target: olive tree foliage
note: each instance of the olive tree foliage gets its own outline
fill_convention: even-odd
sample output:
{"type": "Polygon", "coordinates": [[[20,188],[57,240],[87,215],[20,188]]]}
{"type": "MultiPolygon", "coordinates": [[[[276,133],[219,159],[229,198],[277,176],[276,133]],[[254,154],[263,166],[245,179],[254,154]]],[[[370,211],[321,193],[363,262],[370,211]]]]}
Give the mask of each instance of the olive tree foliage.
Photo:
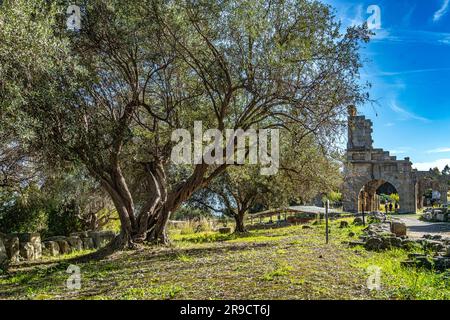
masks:
{"type": "Polygon", "coordinates": [[[235,232],[240,233],[245,232],[245,215],[257,206],[269,209],[286,208],[293,201],[308,201],[317,195],[323,193],[328,193],[338,188],[342,181],[342,176],[340,172],[340,163],[332,152],[323,148],[310,136],[298,142],[295,134],[285,132],[281,141],[282,147],[280,151],[282,155],[279,172],[273,176],[260,176],[258,166],[236,166],[229,169],[206,187],[193,194],[190,201],[193,205],[216,212],[220,212],[234,218],[236,223],[235,232]]]}
{"type": "Polygon", "coordinates": [[[97,180],[112,199],[121,221],[121,232],[115,245],[132,247],[141,241],[167,242],[166,227],[170,215],[197,190],[206,186],[231,165],[227,164],[211,165],[204,163],[179,167],[169,161],[174,142],[170,139],[173,129],[184,128],[192,130],[194,120],[202,120],[204,129],[249,129],[298,127],[302,129],[300,139],[313,135],[319,140],[331,140],[341,128],[346,105],[363,102],[367,97],[358,80],[360,64],[359,45],[370,37],[365,27],[352,27],[342,34],[330,8],[316,1],[302,0],[276,1],[253,0],[241,1],[105,1],[99,0],[87,1],[82,7],[81,31],[72,32],[65,29],[67,1],[21,0],[5,0],[0,10],[0,102],[2,123],[13,128],[24,143],[32,144],[42,152],[50,163],[81,165],[97,180]]]}

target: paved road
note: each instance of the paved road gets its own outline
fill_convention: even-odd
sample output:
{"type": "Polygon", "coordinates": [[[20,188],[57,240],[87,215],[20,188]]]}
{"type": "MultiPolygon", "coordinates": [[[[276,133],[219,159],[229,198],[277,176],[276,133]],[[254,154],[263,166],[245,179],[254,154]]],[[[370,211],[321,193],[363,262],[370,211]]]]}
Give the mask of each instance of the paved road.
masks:
{"type": "MultiPolygon", "coordinates": [[[[442,223],[434,222],[427,222],[419,220],[418,219],[419,216],[414,216],[412,215],[403,217],[401,216],[394,216],[401,220],[407,225],[408,231],[408,236],[412,238],[421,238],[425,234],[429,233],[434,234],[440,234],[447,237],[450,237],[450,223],[446,222],[440,222],[442,223]]],[[[313,206],[293,206],[292,209],[300,210],[305,212],[316,213],[324,213],[324,208],[313,206]]]]}
{"type": "Polygon", "coordinates": [[[435,234],[440,234],[447,237],[450,237],[450,223],[446,222],[427,222],[419,220],[415,217],[400,217],[400,221],[401,220],[407,225],[408,231],[408,236],[415,238],[419,238],[428,233],[435,234]]]}
{"type": "MultiPolygon", "coordinates": [[[[313,206],[292,206],[288,208],[292,209],[297,210],[309,213],[314,213],[316,214],[321,213],[325,213],[325,208],[321,207],[313,206]]],[[[338,212],[338,210],[334,209],[330,209],[330,212],[338,212]]]]}

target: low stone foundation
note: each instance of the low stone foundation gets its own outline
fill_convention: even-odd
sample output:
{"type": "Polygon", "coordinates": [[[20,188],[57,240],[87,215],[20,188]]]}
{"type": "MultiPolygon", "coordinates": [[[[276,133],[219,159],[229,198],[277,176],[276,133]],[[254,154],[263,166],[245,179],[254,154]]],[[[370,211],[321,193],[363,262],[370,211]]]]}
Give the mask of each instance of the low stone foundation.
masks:
{"type": "Polygon", "coordinates": [[[11,262],[28,261],[38,260],[43,256],[54,256],[71,253],[71,252],[89,249],[98,249],[103,247],[113,240],[116,235],[113,231],[91,231],[87,232],[72,233],[69,237],[62,236],[58,236],[47,238],[42,242],[40,234],[36,233],[0,234],[0,265],[11,262]]]}

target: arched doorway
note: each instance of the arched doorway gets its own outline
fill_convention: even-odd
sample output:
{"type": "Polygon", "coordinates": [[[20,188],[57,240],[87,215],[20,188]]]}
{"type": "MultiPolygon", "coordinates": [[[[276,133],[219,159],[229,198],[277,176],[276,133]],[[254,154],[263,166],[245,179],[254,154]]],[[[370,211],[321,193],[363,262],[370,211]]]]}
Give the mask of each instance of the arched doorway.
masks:
{"type": "Polygon", "coordinates": [[[397,189],[394,185],[387,181],[379,179],[375,179],[366,183],[361,189],[359,193],[358,200],[358,212],[377,212],[381,210],[381,206],[383,205],[383,207],[387,206],[389,211],[396,211],[400,209],[399,205],[400,201],[397,189]]]}

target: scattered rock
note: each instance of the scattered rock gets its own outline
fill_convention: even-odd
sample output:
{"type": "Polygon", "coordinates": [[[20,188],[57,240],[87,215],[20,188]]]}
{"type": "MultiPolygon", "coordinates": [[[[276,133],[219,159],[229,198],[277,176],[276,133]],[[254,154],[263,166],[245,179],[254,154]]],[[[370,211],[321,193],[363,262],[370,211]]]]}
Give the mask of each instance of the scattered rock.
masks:
{"type": "Polygon", "coordinates": [[[421,248],[421,244],[418,242],[414,240],[408,239],[406,239],[402,241],[402,248],[407,249],[405,250],[410,250],[417,249],[421,248]]]}
{"type": "Polygon", "coordinates": [[[364,246],[367,250],[376,251],[380,250],[383,246],[383,240],[379,238],[372,237],[372,238],[367,239],[364,246]]]}
{"type": "Polygon", "coordinates": [[[437,256],[433,258],[434,268],[436,270],[440,271],[444,271],[448,269],[450,269],[450,258],[441,256],[437,256]]]}
{"type": "Polygon", "coordinates": [[[351,241],[347,244],[351,247],[360,246],[365,246],[366,243],[363,241],[351,241]]]}
{"type": "Polygon", "coordinates": [[[450,257],[450,246],[447,246],[445,252],[444,256],[446,257],[450,257]]]}
{"type": "Polygon", "coordinates": [[[443,243],[439,241],[433,240],[427,240],[423,242],[423,245],[425,249],[430,250],[437,252],[438,251],[442,251],[445,247],[443,243]]]}
{"type": "Polygon", "coordinates": [[[391,247],[399,248],[403,247],[402,246],[403,239],[398,237],[391,237],[389,238],[391,247]]]}
{"type": "Polygon", "coordinates": [[[347,228],[349,225],[347,221],[343,220],[344,221],[340,221],[339,228],[347,228]]]}
{"type": "Polygon", "coordinates": [[[302,229],[312,229],[312,227],[308,225],[302,225],[302,229]]]}
{"type": "Polygon", "coordinates": [[[355,217],[352,223],[352,224],[357,225],[363,225],[363,219],[360,217],[355,217]]]}

